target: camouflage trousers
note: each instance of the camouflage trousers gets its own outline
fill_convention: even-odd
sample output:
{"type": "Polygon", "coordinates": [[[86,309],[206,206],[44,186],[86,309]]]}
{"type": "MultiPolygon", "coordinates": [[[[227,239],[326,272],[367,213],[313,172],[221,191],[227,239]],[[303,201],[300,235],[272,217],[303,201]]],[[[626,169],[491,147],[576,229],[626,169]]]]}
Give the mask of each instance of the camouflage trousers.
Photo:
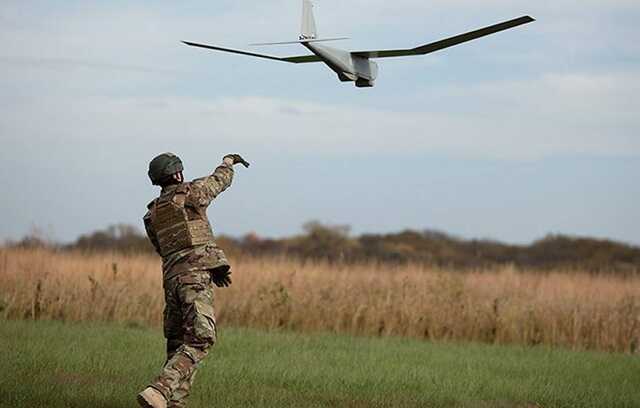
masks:
{"type": "Polygon", "coordinates": [[[198,366],[207,355],[210,348],[216,341],[216,324],[213,305],[213,287],[209,271],[191,271],[164,281],[165,304],[164,317],[164,334],[167,341],[167,359],[160,374],[150,385],[162,393],[169,402],[168,407],[178,408],[186,406],[186,400],[189,395],[198,366]]]}

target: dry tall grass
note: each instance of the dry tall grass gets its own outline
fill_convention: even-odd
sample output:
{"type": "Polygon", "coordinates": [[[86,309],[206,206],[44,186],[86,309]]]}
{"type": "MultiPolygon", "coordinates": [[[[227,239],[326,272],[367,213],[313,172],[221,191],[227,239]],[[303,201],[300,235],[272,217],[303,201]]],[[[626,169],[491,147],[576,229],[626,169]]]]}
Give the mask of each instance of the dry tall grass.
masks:
{"type": "MultiPolygon", "coordinates": [[[[309,331],[320,330],[372,335],[397,335],[442,340],[469,340],[482,342],[559,345],[577,349],[635,352],[640,338],[640,277],[596,276],[574,272],[535,273],[504,268],[490,271],[462,272],[415,266],[391,267],[376,265],[336,266],[315,262],[302,262],[286,259],[235,259],[234,263],[233,286],[216,291],[216,305],[219,324],[268,328],[286,328],[309,331]]],[[[163,306],[159,258],[144,255],[128,256],[113,254],[91,255],[34,250],[2,249],[0,253],[0,315],[10,318],[115,321],[146,325],[160,325],[163,306]]]]}

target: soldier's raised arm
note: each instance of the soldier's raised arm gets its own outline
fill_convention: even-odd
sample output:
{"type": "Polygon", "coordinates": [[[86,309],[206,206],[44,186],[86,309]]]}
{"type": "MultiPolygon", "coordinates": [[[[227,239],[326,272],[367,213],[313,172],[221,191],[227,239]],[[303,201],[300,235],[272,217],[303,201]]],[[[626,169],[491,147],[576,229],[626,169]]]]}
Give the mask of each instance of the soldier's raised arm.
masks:
{"type": "Polygon", "coordinates": [[[249,163],[244,160],[239,154],[229,154],[223,157],[223,161],[215,170],[211,175],[194,180],[191,184],[192,188],[198,191],[199,204],[206,206],[222,192],[228,188],[231,184],[233,179],[234,173],[233,164],[241,164],[249,168],[249,163]]]}

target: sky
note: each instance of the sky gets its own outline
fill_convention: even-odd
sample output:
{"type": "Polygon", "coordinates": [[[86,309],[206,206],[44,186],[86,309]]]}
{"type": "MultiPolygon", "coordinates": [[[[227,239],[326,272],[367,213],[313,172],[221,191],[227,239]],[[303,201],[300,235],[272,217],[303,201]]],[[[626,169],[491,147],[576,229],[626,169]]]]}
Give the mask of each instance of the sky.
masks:
{"type": "Polygon", "coordinates": [[[340,81],[324,64],[288,64],[182,46],[182,39],[284,56],[308,54],[300,45],[251,48],[247,43],[295,40],[299,34],[301,2],[297,0],[251,1],[24,1],[4,0],[0,5],[0,166],[4,181],[0,210],[0,240],[18,239],[36,229],[53,239],[68,242],[82,234],[123,222],[142,228],[141,218],[157,191],[147,179],[148,162],[160,152],[173,151],[185,161],[185,177],[192,179],[211,173],[225,153],[241,153],[253,166],[237,169],[234,183],[208,210],[215,232],[239,236],[252,232],[275,237],[297,234],[306,221],[351,225],[353,234],[436,229],[464,238],[483,238],[525,244],[551,233],[607,238],[640,245],[640,25],[640,3],[634,0],[574,1],[370,0],[316,0],[315,13],[320,37],[349,36],[350,40],[332,44],[352,51],[412,47],[524,15],[536,17],[533,23],[425,56],[378,60],[379,74],[375,88],[361,89],[340,81]]]}

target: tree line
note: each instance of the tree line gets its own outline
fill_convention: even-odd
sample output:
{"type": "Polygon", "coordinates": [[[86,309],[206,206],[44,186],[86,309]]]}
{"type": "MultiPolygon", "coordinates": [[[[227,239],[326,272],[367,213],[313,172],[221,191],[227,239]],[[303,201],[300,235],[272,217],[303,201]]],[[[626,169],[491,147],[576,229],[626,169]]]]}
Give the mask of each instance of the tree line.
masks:
{"type": "MultiPolygon", "coordinates": [[[[486,239],[462,239],[443,232],[431,230],[407,230],[395,233],[351,236],[349,227],[344,225],[327,225],[317,222],[309,222],[303,226],[303,234],[282,238],[264,238],[252,233],[239,238],[223,235],[217,237],[217,243],[231,256],[285,256],[303,259],[347,263],[375,262],[393,264],[417,263],[434,266],[467,269],[489,268],[498,265],[511,265],[522,268],[543,270],[578,269],[593,272],[637,273],[640,269],[640,247],[608,240],[552,234],[527,245],[514,245],[486,239]]],[[[126,253],[154,252],[144,233],[132,225],[115,225],[79,237],[75,242],[64,245],[57,245],[32,234],[17,242],[9,243],[10,246],[26,247],[41,246],[55,247],[60,250],[111,251],[126,253]]]]}

